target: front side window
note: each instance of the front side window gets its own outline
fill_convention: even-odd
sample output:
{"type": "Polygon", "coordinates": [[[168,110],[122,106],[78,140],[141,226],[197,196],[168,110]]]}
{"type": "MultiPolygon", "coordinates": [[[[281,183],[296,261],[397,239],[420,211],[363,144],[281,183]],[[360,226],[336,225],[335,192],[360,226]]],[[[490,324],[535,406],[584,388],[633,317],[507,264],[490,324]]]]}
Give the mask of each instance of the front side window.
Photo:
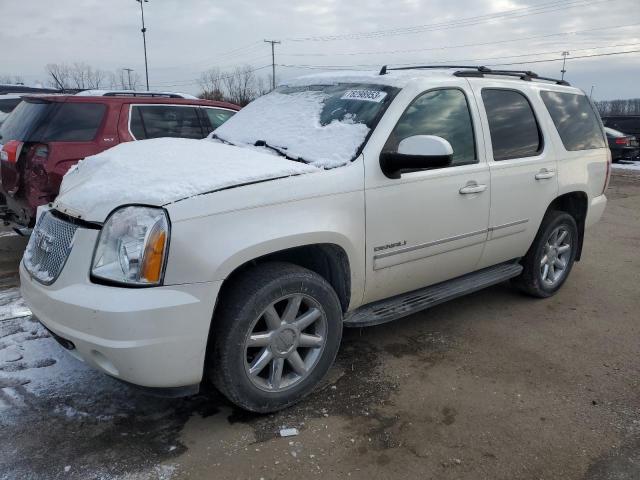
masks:
{"type": "Polygon", "coordinates": [[[496,161],[528,157],[538,155],[543,149],[542,137],[532,108],[526,97],[518,91],[497,89],[482,89],[482,97],[488,121],[493,151],[493,156],[496,161]]]}
{"type": "Polygon", "coordinates": [[[600,123],[589,101],[585,95],[547,91],[541,91],[541,97],[551,117],[566,150],[573,151],[601,148],[606,146],[600,123]]]}
{"type": "Polygon", "coordinates": [[[216,129],[230,118],[236,113],[230,110],[221,109],[205,107],[203,109],[208,119],[211,126],[212,130],[216,129]]]}
{"type": "Polygon", "coordinates": [[[451,88],[429,91],[419,96],[405,111],[396,125],[383,150],[389,152],[396,152],[400,142],[406,138],[417,135],[429,135],[441,137],[448,141],[453,149],[453,166],[477,163],[473,126],[470,112],[465,94],[460,90],[451,88]]]}
{"type": "Polygon", "coordinates": [[[203,138],[205,134],[202,129],[200,123],[197,113],[196,107],[169,105],[138,105],[131,108],[130,128],[132,133],[137,140],[168,137],[199,139],[203,138]]]}

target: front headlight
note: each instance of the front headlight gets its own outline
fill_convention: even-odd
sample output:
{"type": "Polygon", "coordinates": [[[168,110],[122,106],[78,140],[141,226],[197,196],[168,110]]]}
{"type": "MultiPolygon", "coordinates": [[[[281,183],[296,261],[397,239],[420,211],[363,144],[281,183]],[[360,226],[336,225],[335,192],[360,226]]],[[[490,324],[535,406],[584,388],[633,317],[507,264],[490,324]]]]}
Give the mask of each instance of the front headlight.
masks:
{"type": "Polygon", "coordinates": [[[127,206],[113,212],[104,225],[100,234],[93,259],[91,272],[94,277],[109,281],[132,285],[159,285],[162,280],[167,251],[169,235],[169,223],[165,210],[160,208],[136,206],[127,206]]]}

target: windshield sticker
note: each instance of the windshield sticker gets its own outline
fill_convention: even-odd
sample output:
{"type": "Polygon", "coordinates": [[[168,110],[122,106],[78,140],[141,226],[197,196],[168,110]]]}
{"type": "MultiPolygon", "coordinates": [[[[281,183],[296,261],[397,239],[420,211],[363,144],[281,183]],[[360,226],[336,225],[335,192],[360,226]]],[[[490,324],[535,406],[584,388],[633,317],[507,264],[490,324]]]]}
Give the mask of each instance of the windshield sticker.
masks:
{"type": "Polygon", "coordinates": [[[341,99],[346,100],[357,100],[374,102],[378,103],[382,101],[386,96],[386,92],[375,90],[369,90],[359,89],[357,90],[349,90],[344,93],[341,99]]]}

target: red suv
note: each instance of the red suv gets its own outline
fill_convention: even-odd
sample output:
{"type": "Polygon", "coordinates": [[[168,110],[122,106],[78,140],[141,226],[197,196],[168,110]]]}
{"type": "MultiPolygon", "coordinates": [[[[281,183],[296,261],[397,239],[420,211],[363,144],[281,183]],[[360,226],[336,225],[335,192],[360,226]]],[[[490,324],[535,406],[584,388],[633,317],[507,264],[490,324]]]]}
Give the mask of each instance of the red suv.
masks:
{"type": "Polygon", "coordinates": [[[106,92],[99,96],[60,95],[56,96],[26,96],[0,127],[0,220],[22,226],[33,226],[37,207],[53,200],[57,195],[62,178],[69,168],[85,157],[93,155],[123,142],[162,137],[203,138],[233,115],[240,108],[233,104],[189,98],[176,94],[106,92]]]}

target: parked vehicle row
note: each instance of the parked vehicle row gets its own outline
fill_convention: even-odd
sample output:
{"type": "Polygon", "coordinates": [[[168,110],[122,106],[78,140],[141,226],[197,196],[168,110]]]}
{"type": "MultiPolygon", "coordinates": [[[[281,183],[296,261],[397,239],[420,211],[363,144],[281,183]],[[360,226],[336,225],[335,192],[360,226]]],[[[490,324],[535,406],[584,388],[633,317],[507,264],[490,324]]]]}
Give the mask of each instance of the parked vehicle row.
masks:
{"type": "Polygon", "coordinates": [[[96,154],[123,142],[162,137],[203,138],[233,115],[240,108],[229,103],[208,101],[167,93],[111,92],[84,92],[79,95],[25,96],[12,114],[0,128],[0,142],[3,146],[0,155],[1,194],[0,219],[20,226],[33,227],[37,207],[53,201],[57,194],[63,175],[81,159],[96,154]]]}
{"type": "MultiPolygon", "coordinates": [[[[483,67],[384,69],[377,73],[360,72],[314,75],[289,82],[245,107],[204,141],[164,138],[125,143],[86,159],[65,175],[58,198],[40,212],[20,269],[22,293],[33,313],[70,353],[111,376],[154,391],[174,395],[194,393],[207,378],[234,403],[251,411],[268,412],[289,406],[311,393],[328,371],[339,349],[343,326],[359,327],[392,321],[431,306],[509,279],[529,296],[548,297],[557,293],[582,255],[585,229],[599,220],[605,208],[611,158],[602,124],[588,96],[565,82],[542,78],[531,72],[495,71],[483,67]]],[[[113,99],[127,104],[96,104],[95,97],[70,101],[28,100],[23,108],[38,121],[38,109],[94,104],[84,128],[49,125],[58,136],[124,140],[155,135],[154,125],[168,120],[158,106],[136,99],[113,99]],[[111,119],[112,133],[95,135],[101,112],[111,119]]],[[[203,135],[213,123],[206,108],[183,105],[194,113],[173,112],[168,121],[174,134],[203,135]]],[[[30,162],[37,161],[45,138],[35,128],[25,138],[30,162]]],[[[20,170],[6,168],[8,179],[20,176],[20,170]]],[[[53,155],[56,142],[46,148],[47,156],[53,155]]]]}

